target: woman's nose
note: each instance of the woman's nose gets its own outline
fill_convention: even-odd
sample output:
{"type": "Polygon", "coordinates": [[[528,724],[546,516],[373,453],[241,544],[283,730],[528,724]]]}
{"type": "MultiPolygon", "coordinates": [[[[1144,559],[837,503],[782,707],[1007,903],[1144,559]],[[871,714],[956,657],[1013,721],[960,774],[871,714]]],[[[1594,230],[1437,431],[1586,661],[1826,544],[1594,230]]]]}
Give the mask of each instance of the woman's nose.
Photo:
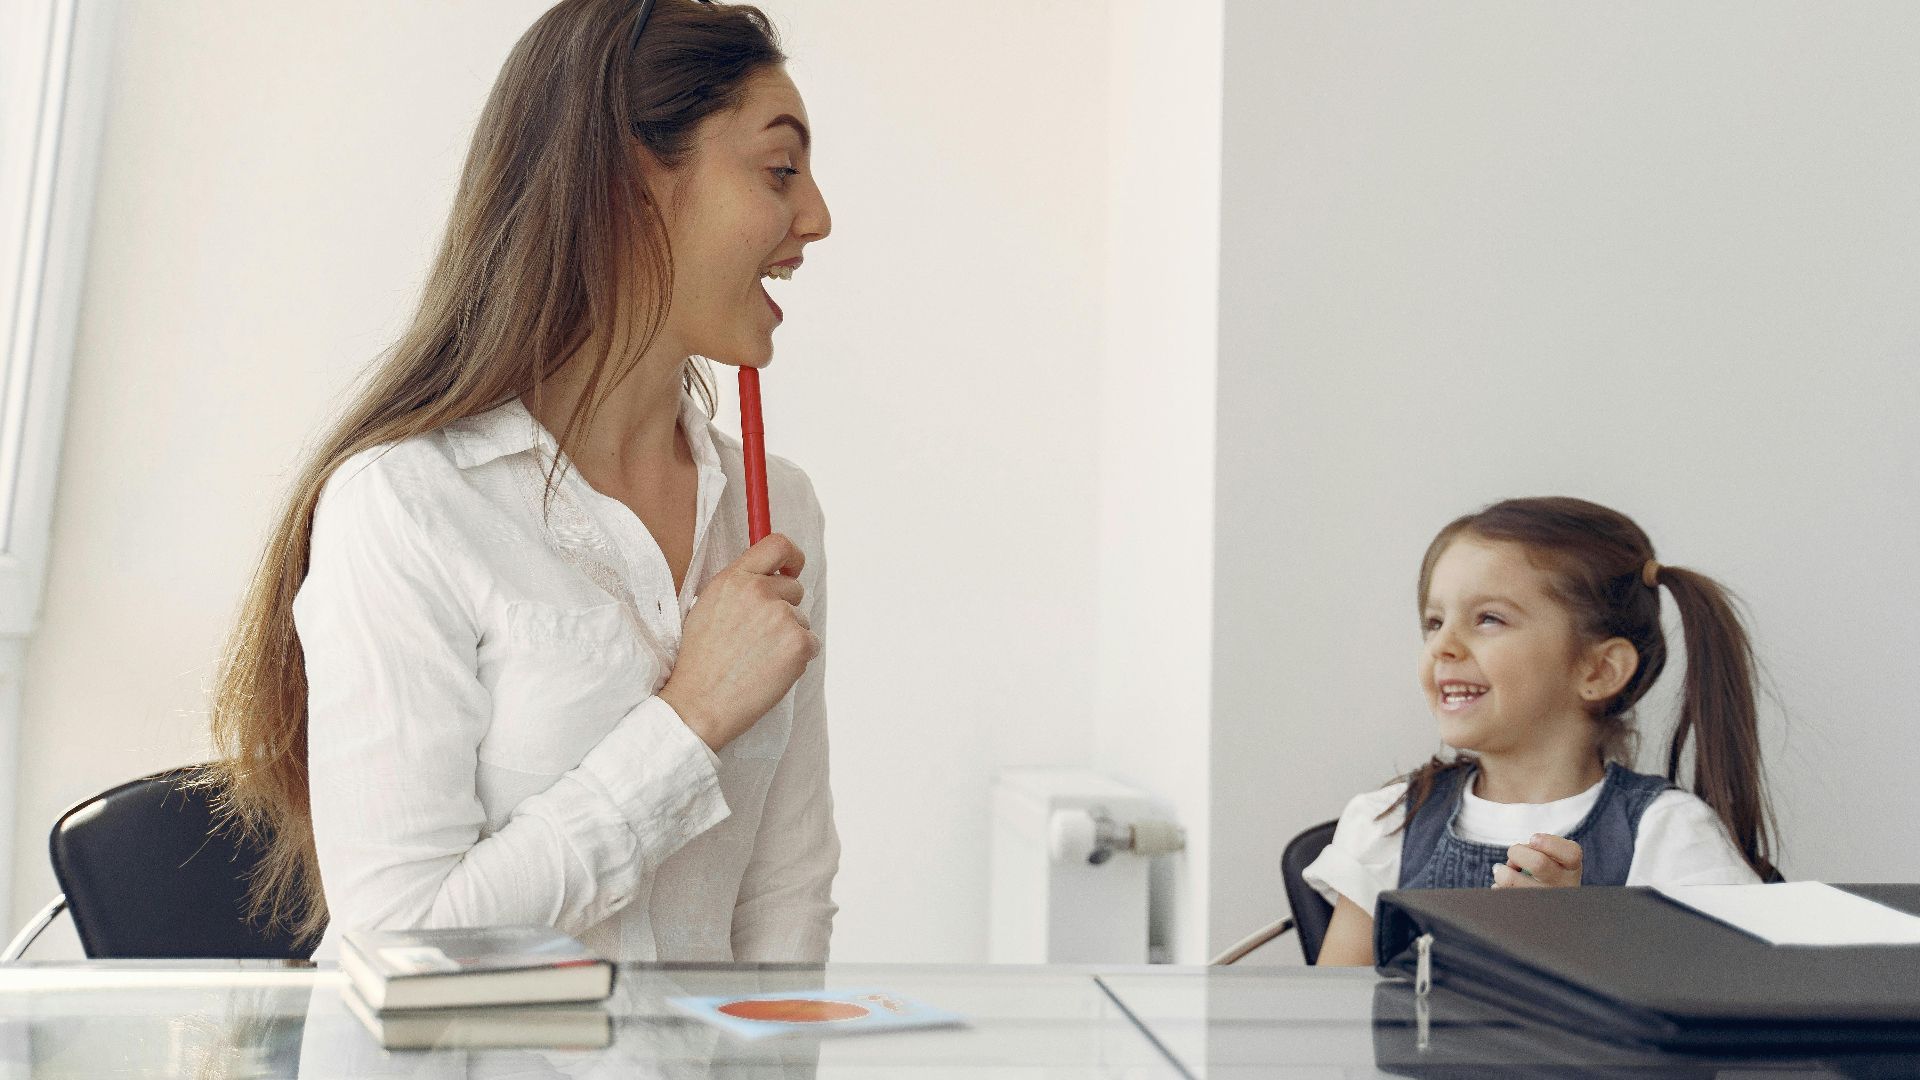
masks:
{"type": "Polygon", "coordinates": [[[829,209],[816,184],[811,187],[812,197],[804,202],[794,220],[794,231],[797,237],[806,243],[823,239],[831,233],[831,217],[829,209]]]}

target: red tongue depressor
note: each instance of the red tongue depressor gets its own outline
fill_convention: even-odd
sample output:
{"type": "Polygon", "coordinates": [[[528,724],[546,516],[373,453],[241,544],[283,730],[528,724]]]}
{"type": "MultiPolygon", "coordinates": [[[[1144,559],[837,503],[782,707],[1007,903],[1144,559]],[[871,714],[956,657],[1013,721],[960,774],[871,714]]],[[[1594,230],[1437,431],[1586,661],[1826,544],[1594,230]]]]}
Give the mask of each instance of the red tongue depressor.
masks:
{"type": "Polygon", "coordinates": [[[739,391],[749,543],[757,543],[771,532],[766,475],[765,446],[758,369],[742,366],[738,370],[739,391]]]}

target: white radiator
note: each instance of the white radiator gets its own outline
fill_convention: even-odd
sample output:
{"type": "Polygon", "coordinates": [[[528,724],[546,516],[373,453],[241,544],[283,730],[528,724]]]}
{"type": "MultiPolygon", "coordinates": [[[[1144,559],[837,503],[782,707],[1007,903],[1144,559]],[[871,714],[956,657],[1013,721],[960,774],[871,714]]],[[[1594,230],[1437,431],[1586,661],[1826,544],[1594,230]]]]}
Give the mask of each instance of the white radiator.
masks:
{"type": "Polygon", "coordinates": [[[1014,769],[1000,773],[993,790],[990,957],[994,963],[1148,963],[1151,856],[1178,851],[1185,844],[1180,828],[1159,818],[1147,793],[1083,769],[1014,769]]]}

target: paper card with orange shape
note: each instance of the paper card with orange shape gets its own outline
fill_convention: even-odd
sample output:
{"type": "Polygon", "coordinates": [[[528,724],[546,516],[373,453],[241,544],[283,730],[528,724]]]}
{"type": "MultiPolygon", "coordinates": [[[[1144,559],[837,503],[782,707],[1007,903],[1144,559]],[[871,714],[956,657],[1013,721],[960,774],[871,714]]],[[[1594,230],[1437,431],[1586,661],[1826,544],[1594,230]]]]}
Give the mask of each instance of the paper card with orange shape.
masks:
{"type": "Polygon", "coordinates": [[[682,997],[666,999],[670,1007],[740,1037],[752,1039],[801,1033],[836,1035],[965,1025],[964,1017],[879,988],[810,992],[778,993],[739,997],[682,997]]]}

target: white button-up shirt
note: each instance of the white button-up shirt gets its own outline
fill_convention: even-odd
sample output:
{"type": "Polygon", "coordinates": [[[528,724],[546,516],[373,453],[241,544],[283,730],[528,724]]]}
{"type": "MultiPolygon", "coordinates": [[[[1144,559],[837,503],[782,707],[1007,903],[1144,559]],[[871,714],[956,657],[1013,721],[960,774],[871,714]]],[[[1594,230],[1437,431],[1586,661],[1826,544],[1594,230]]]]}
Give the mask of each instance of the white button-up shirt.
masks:
{"type": "MultiPolygon", "coordinates": [[[[558,926],[606,957],[636,960],[825,960],[834,908],[829,892],[839,853],[828,783],[823,657],[815,660],[776,707],[716,755],[658,695],[678,656],[684,620],[700,589],[747,548],[741,449],[686,398],[679,418],[699,470],[694,554],[677,594],[661,550],[628,506],[596,491],[569,467],[543,508],[548,468],[558,452],[553,438],[517,399],[486,413],[347,460],[326,484],[315,515],[309,572],[293,606],[309,685],[308,753],[313,827],[331,923],[317,955],[334,957],[341,930],[528,923],[558,926]]],[[[768,458],[772,523],[806,553],[804,612],[825,640],[823,516],[805,474],[785,461],[768,458]]]]}

